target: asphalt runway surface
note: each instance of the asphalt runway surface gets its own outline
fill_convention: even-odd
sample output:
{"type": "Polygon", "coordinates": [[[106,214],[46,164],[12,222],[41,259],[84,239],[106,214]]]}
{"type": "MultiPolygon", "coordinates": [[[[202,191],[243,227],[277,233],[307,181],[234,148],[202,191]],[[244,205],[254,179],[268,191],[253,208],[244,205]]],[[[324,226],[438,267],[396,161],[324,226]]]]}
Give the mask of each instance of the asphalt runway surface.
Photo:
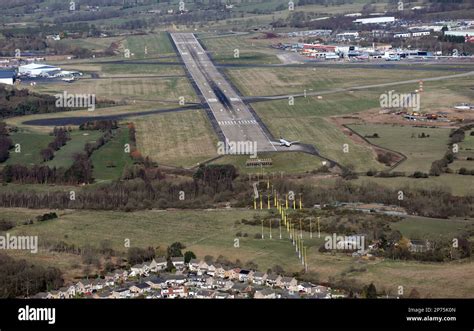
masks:
{"type": "MultiPolygon", "coordinates": [[[[240,142],[251,142],[258,152],[266,152],[282,150],[284,148],[276,144],[272,143],[272,137],[268,136],[250,110],[247,104],[243,102],[238,93],[218,70],[212,62],[209,56],[197,39],[192,33],[172,33],[171,37],[181,57],[186,68],[205,101],[209,107],[216,122],[220,129],[229,148],[232,148],[232,143],[236,144],[240,142]]],[[[244,151],[229,149],[229,153],[245,154],[244,151]]],[[[292,148],[285,148],[287,150],[292,148]]]]}

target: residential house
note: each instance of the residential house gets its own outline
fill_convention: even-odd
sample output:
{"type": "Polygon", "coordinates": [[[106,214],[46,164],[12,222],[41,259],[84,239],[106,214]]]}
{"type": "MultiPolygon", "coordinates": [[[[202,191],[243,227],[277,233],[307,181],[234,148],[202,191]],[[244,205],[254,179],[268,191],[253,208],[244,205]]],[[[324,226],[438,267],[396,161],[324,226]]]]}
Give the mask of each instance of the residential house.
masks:
{"type": "Polygon", "coordinates": [[[229,299],[233,298],[233,295],[230,294],[225,292],[216,292],[214,298],[215,299],[229,299]]]}
{"type": "Polygon", "coordinates": [[[127,287],[121,287],[123,288],[115,289],[113,290],[111,296],[113,298],[129,298],[130,296],[130,289],[127,287]]]}
{"type": "Polygon", "coordinates": [[[188,286],[195,287],[193,286],[198,286],[202,284],[201,280],[201,276],[193,275],[189,276],[189,274],[187,280],[185,284],[188,286]]]}
{"type": "Polygon", "coordinates": [[[107,299],[114,298],[112,289],[111,291],[110,289],[103,291],[94,294],[93,297],[93,298],[100,299],[107,299]]]}
{"type": "Polygon", "coordinates": [[[234,283],[231,289],[229,290],[233,293],[239,293],[247,295],[252,291],[252,286],[245,283],[234,283]]]}
{"type": "Polygon", "coordinates": [[[269,286],[276,286],[276,284],[280,282],[282,277],[280,275],[270,274],[272,275],[268,275],[266,279],[266,284],[269,286]]]}
{"type": "Polygon", "coordinates": [[[115,282],[115,274],[112,272],[108,272],[104,277],[105,282],[106,280],[107,285],[111,283],[112,285],[110,285],[111,287],[115,282]]]}
{"type": "Polygon", "coordinates": [[[311,292],[315,297],[320,298],[331,298],[332,296],[330,290],[331,289],[325,286],[319,285],[312,288],[311,292]]]}
{"type": "Polygon", "coordinates": [[[131,293],[138,294],[144,294],[145,292],[149,292],[151,291],[151,287],[149,284],[142,282],[144,283],[137,283],[129,287],[131,293]]]}
{"type": "Polygon", "coordinates": [[[200,275],[207,273],[208,268],[208,264],[204,261],[202,261],[199,263],[199,267],[197,271],[197,274],[200,275]]]}
{"type": "Polygon", "coordinates": [[[290,292],[286,290],[282,290],[281,292],[277,293],[277,298],[286,299],[296,299],[301,297],[297,294],[293,292],[290,292]]]}
{"type": "Polygon", "coordinates": [[[138,276],[147,275],[147,274],[149,270],[148,265],[144,263],[140,264],[137,264],[131,267],[131,271],[129,274],[130,277],[134,277],[138,276]]]}
{"type": "Polygon", "coordinates": [[[197,259],[191,259],[188,264],[188,267],[190,271],[198,271],[199,269],[200,261],[197,259]]]}
{"type": "Polygon", "coordinates": [[[176,269],[183,269],[185,267],[184,258],[185,257],[173,257],[172,256],[171,261],[173,265],[176,269]]]}
{"type": "Polygon", "coordinates": [[[266,278],[268,277],[267,273],[261,272],[254,272],[251,278],[250,278],[253,283],[257,285],[264,285],[266,282],[266,278]]]}
{"type": "Polygon", "coordinates": [[[77,283],[76,284],[76,293],[82,294],[83,293],[92,293],[92,283],[90,280],[86,279],[84,280],[82,280],[77,283]]]}
{"type": "Polygon", "coordinates": [[[225,276],[227,278],[231,280],[235,280],[239,279],[240,268],[234,268],[226,271],[225,276]]]}
{"type": "Polygon", "coordinates": [[[239,272],[238,276],[238,280],[242,282],[247,282],[253,275],[253,271],[243,269],[239,272]]]}
{"type": "Polygon", "coordinates": [[[114,278],[115,282],[124,281],[126,281],[128,277],[128,272],[125,270],[124,270],[118,269],[120,270],[116,270],[112,273],[114,274],[114,278]]]}
{"type": "Polygon", "coordinates": [[[74,297],[76,293],[76,289],[74,285],[69,285],[71,286],[61,287],[59,290],[61,299],[62,298],[72,298],[74,297]]]}
{"type": "Polygon", "coordinates": [[[214,276],[217,268],[213,264],[209,264],[207,270],[207,274],[211,276],[214,276]]]}
{"type": "Polygon", "coordinates": [[[104,288],[105,286],[106,281],[103,279],[97,278],[92,281],[92,291],[98,291],[104,288]]]}
{"type": "Polygon", "coordinates": [[[162,277],[154,276],[156,277],[151,277],[145,280],[144,281],[153,289],[159,289],[167,285],[165,279],[161,278],[162,277]]]}
{"type": "Polygon", "coordinates": [[[165,257],[161,257],[156,260],[156,271],[160,271],[166,269],[167,265],[167,261],[165,257]]]}
{"type": "Polygon", "coordinates": [[[230,289],[231,289],[234,284],[232,281],[225,279],[218,279],[214,278],[213,281],[212,286],[213,288],[222,290],[226,291],[230,289]]]}
{"type": "Polygon", "coordinates": [[[61,287],[60,289],[59,287],[58,293],[59,291],[59,296],[62,300],[63,299],[69,298],[69,296],[67,292],[67,287],[61,287]]]}
{"type": "Polygon", "coordinates": [[[208,276],[202,279],[205,281],[202,283],[201,288],[210,289],[214,288],[214,277],[208,276]]]}
{"type": "Polygon", "coordinates": [[[104,286],[111,287],[115,285],[115,281],[114,278],[113,273],[110,273],[106,275],[104,279],[104,286]],[[110,275],[111,274],[113,275],[110,275]]]}
{"type": "Polygon", "coordinates": [[[211,299],[215,297],[216,293],[215,291],[203,289],[201,289],[197,291],[195,295],[195,298],[202,299],[211,299]]]}
{"type": "Polygon", "coordinates": [[[52,299],[59,299],[61,298],[60,293],[61,295],[60,291],[54,290],[49,292],[51,296],[52,299]]]}
{"type": "Polygon", "coordinates": [[[187,281],[187,277],[184,275],[171,274],[169,275],[164,276],[166,284],[168,285],[183,284],[187,281]]]}
{"type": "Polygon", "coordinates": [[[257,290],[254,295],[254,298],[257,299],[272,299],[276,298],[276,294],[275,291],[269,288],[264,288],[266,289],[257,290]]]}
{"type": "Polygon", "coordinates": [[[307,282],[303,282],[299,284],[298,283],[297,288],[298,292],[310,294],[313,292],[314,285],[311,284],[307,282]]]}
{"type": "Polygon", "coordinates": [[[216,265],[215,273],[215,277],[224,278],[225,278],[226,269],[223,266],[219,265],[217,267],[216,265]]]}
{"type": "Polygon", "coordinates": [[[158,271],[158,267],[157,263],[155,259],[153,259],[149,262],[148,263],[144,263],[147,267],[149,272],[156,272],[158,271]]]}
{"type": "Polygon", "coordinates": [[[280,277],[280,279],[276,281],[276,286],[287,289],[292,289],[292,290],[296,289],[297,284],[298,284],[297,280],[293,277],[280,277]]]}
{"type": "Polygon", "coordinates": [[[162,289],[161,294],[163,298],[168,298],[172,299],[177,298],[184,298],[188,296],[188,292],[187,287],[183,286],[173,286],[175,287],[170,287],[162,289]]]}
{"type": "Polygon", "coordinates": [[[36,294],[32,297],[30,298],[35,299],[51,299],[52,297],[50,293],[48,292],[49,293],[44,292],[40,292],[36,294]]]}

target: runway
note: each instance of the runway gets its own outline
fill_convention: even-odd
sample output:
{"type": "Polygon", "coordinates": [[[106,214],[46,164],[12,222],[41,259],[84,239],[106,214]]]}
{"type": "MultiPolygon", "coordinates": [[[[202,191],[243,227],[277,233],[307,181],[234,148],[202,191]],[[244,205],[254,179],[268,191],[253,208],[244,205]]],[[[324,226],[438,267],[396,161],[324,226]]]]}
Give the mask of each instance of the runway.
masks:
{"type": "MultiPolygon", "coordinates": [[[[249,142],[255,145],[257,152],[266,152],[283,150],[283,147],[272,144],[271,139],[265,132],[246,104],[226,79],[217,69],[204,49],[192,33],[171,33],[171,37],[187,69],[205,101],[209,107],[216,122],[223,134],[226,144],[249,142]]],[[[247,154],[240,151],[234,151],[230,150],[229,153],[247,154]]],[[[291,149],[285,148],[286,152],[291,149]]]]}

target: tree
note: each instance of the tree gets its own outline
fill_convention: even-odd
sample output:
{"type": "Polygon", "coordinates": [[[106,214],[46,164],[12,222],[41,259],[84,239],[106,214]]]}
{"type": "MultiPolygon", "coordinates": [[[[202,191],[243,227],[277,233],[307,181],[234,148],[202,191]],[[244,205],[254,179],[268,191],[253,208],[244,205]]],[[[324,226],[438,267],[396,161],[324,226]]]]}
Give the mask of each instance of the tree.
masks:
{"type": "Polygon", "coordinates": [[[398,248],[399,246],[401,250],[405,250],[408,251],[408,249],[410,246],[410,240],[407,238],[403,237],[402,236],[398,242],[398,248]]]}
{"type": "Polygon", "coordinates": [[[191,259],[196,259],[196,255],[191,251],[186,251],[184,254],[184,261],[185,263],[189,263],[191,259]]]}
{"type": "Polygon", "coordinates": [[[148,261],[154,258],[155,256],[155,252],[153,247],[149,247],[146,249],[144,249],[136,247],[130,247],[127,253],[127,258],[128,262],[132,265],[139,263],[143,263],[144,261],[148,261]]]}
{"type": "Polygon", "coordinates": [[[167,250],[167,253],[168,257],[182,257],[183,255],[181,250],[185,248],[185,247],[186,246],[179,242],[175,242],[169,246],[167,250]]]}
{"type": "Polygon", "coordinates": [[[375,285],[372,282],[365,290],[365,297],[369,299],[376,299],[377,297],[377,293],[375,285]]]}
{"type": "Polygon", "coordinates": [[[40,152],[41,156],[43,160],[44,161],[48,161],[54,158],[54,153],[53,149],[49,148],[42,149],[40,152]]]}
{"type": "Polygon", "coordinates": [[[390,233],[388,237],[388,240],[393,243],[397,242],[401,240],[402,236],[401,232],[397,230],[395,230],[390,233]]]}
{"type": "Polygon", "coordinates": [[[168,257],[167,262],[167,266],[165,270],[167,272],[174,272],[175,270],[175,268],[172,262],[170,257],[168,257]]]}

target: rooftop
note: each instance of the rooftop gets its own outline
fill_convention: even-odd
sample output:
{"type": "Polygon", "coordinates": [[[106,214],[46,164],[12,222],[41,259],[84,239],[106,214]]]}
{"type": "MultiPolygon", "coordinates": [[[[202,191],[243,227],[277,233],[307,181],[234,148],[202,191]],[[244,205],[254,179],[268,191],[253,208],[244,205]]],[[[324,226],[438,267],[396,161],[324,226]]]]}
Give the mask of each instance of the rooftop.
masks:
{"type": "Polygon", "coordinates": [[[14,70],[0,70],[0,79],[12,78],[15,77],[16,74],[14,70]]]}

